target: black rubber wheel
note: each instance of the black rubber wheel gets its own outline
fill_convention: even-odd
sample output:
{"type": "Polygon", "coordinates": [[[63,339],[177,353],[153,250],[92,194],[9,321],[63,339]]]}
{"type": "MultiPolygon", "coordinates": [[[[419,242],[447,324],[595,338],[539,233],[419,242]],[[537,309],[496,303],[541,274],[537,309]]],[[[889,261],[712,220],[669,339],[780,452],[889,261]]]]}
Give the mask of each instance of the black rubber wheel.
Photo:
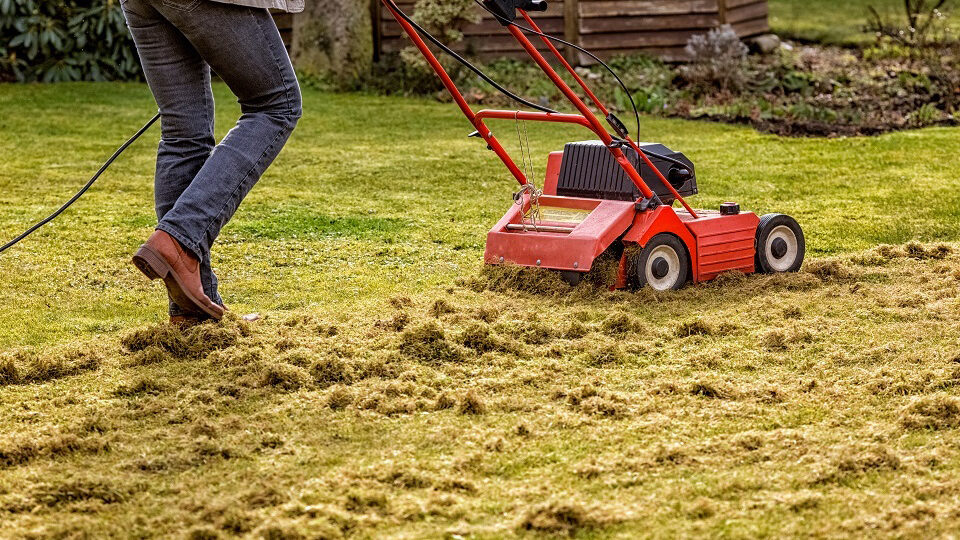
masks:
{"type": "Polygon", "coordinates": [[[681,289],[687,282],[690,274],[690,260],[686,248],[680,239],[671,234],[662,233],[653,237],[635,258],[632,262],[631,275],[634,284],[638,289],[648,286],[655,290],[661,291],[681,289]]]}
{"type": "Polygon", "coordinates": [[[758,226],[755,239],[756,256],[755,263],[757,272],[768,273],[774,273],[795,272],[799,270],[803,262],[805,254],[805,241],[802,229],[795,219],[783,214],[767,214],[762,217],[758,226]]]}

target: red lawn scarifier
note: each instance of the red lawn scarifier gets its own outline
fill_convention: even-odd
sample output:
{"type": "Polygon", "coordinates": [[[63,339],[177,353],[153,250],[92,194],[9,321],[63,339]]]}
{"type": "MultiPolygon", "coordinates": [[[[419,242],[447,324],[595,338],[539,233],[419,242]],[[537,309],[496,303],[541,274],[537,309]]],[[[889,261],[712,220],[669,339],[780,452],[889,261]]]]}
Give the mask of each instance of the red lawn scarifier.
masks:
{"type": "Polygon", "coordinates": [[[806,250],[802,229],[792,217],[771,213],[760,218],[732,203],[723,203],[718,211],[693,210],[682,197],[698,193],[693,164],[684,156],[658,144],[634,143],[622,122],[607,109],[555,47],[553,41],[575,46],[541,32],[527,11],[545,11],[545,0],[484,0],[481,6],[499,20],[571,103],[580,114],[562,114],[519,98],[503,89],[416,24],[390,0],[382,1],[435,71],[476,130],[471,136],[482,138],[522,186],[515,203],[488,234],[485,256],[486,264],[513,264],[557,270],[573,285],[592,267],[596,258],[608,250],[620,259],[616,288],[649,286],[657,290],[678,289],[690,280],[696,283],[710,280],[725,272],[789,272],[799,270],[806,250]],[[535,121],[576,124],[592,131],[600,140],[568,143],[562,152],[550,153],[543,189],[538,191],[485,125],[484,119],[535,121]],[[496,110],[473,111],[423,38],[421,34],[507,95],[539,112],[496,110]],[[524,32],[539,36],[548,50],[576,82],[618,136],[611,135],[584,101],[569,87],[527,37],[524,32]],[[518,14],[525,20],[527,27],[515,23],[518,14]],[[674,209],[673,202],[679,202],[683,209],[674,209]]]}

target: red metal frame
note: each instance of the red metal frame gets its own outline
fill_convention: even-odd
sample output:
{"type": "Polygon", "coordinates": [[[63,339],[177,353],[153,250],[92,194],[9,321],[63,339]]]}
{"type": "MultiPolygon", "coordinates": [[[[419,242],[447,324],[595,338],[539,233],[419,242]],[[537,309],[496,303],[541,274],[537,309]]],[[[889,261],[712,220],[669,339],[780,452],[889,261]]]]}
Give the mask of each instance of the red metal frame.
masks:
{"type": "MultiPolygon", "coordinates": [[[[507,27],[514,37],[578,111],[581,115],[569,115],[529,112],[485,110],[475,114],[442,65],[413,26],[400,16],[392,0],[381,0],[440,78],[444,86],[451,95],[458,106],[480,135],[504,163],[521,185],[528,183],[526,177],[489,129],[483,122],[483,118],[514,119],[554,122],[575,123],[588,128],[606,144],[618,163],[622,167],[645,198],[652,198],[654,193],[619,148],[610,147],[613,139],[600,122],[583,101],[569,87],[525,35],[513,25],[507,27]]],[[[660,174],[645,155],[640,151],[641,156],[656,173],[660,174]]],[[[518,10],[528,21],[532,21],[524,10],[518,10]]],[[[560,53],[553,47],[553,53],[564,62],[560,53]]],[[[666,185],[670,184],[661,174],[661,181],[666,185]]],[[[591,94],[591,99],[595,100],[596,96],[591,94]]],[[[586,85],[580,80],[581,86],[586,85]]]]}
{"type": "MultiPolygon", "coordinates": [[[[506,28],[580,114],[570,114],[501,110],[473,111],[449,75],[414,27],[401,16],[392,0],[381,0],[437,74],[455,102],[483,139],[522,186],[531,182],[484,123],[485,119],[518,120],[573,124],[589,129],[602,141],[643,196],[636,201],[617,201],[556,196],[556,187],[563,153],[556,152],[549,155],[543,193],[538,202],[541,207],[589,211],[584,219],[574,225],[558,223],[540,223],[532,227],[524,218],[532,208],[529,193],[512,207],[488,234],[485,262],[495,264],[510,262],[522,265],[581,272],[589,271],[595,259],[615,241],[643,246],[658,233],[676,235],[688,249],[691,263],[691,279],[695,282],[711,279],[724,271],[737,270],[745,273],[754,272],[754,235],[759,219],[752,212],[726,217],[715,213],[697,214],[630,137],[625,139],[685,210],[679,213],[670,205],[639,211],[637,203],[654,197],[654,193],[590,108],[568,85],[521,30],[511,25],[506,28]]],[[[606,117],[610,112],[548,38],[540,36],[547,48],[580,87],[595,107],[606,117]]],[[[617,286],[626,286],[626,257],[621,260],[617,286]]],[[[523,10],[517,10],[531,29],[542,34],[535,21],[523,10]]]]}
{"type": "Polygon", "coordinates": [[[525,197],[522,205],[514,205],[488,234],[485,262],[492,264],[511,262],[552,269],[585,272],[590,270],[595,259],[623,234],[633,223],[636,213],[635,202],[548,196],[542,195],[539,205],[590,211],[589,216],[581,223],[566,233],[554,232],[539,232],[527,235],[526,241],[518,241],[522,232],[511,232],[508,226],[521,223],[522,216],[529,208],[529,197],[525,197]]]}
{"type": "Polygon", "coordinates": [[[458,106],[487,144],[503,162],[508,169],[521,185],[526,185],[528,181],[523,173],[485,124],[473,111],[449,75],[418,33],[415,28],[399,15],[392,0],[381,0],[437,74],[445,87],[451,95],[458,106]]]}
{"type": "MultiPolygon", "coordinates": [[[[592,91],[576,71],[556,48],[551,40],[541,35],[541,40],[566,70],[574,79],[604,116],[609,115],[609,111],[606,107],[592,91]]],[[[643,160],[648,167],[656,174],[661,182],[691,215],[696,218],[697,214],[686,202],[675,189],[672,185],[653,164],[649,158],[630,137],[626,135],[625,139],[643,160]]],[[[519,10],[529,27],[540,34],[544,34],[540,28],[527,12],[519,10]]]]}

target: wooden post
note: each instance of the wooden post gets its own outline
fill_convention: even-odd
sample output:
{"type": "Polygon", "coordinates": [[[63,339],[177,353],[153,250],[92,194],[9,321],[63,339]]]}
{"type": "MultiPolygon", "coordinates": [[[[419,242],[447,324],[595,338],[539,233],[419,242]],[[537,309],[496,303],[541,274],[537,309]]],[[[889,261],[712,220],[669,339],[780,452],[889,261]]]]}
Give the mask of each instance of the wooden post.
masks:
{"type": "MultiPolygon", "coordinates": [[[[580,45],[580,23],[579,0],[564,0],[564,39],[572,44],[580,45]]],[[[580,65],[578,50],[569,47],[565,47],[564,54],[568,62],[575,66],[580,65]]]]}
{"type": "Polygon", "coordinates": [[[370,12],[372,27],[373,57],[373,62],[379,62],[382,51],[382,31],[381,0],[370,0],[370,12]]]}
{"type": "Polygon", "coordinates": [[[718,21],[720,26],[727,24],[728,20],[727,13],[727,0],[717,0],[718,14],[718,21]]]}

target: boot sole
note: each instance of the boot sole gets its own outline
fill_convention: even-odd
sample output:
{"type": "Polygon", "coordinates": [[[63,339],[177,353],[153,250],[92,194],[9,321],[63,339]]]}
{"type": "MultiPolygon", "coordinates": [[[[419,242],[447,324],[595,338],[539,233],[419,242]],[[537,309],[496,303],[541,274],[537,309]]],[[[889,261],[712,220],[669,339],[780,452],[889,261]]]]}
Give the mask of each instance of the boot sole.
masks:
{"type": "Polygon", "coordinates": [[[170,265],[157,253],[148,246],[143,244],[132,258],[132,262],[149,280],[162,279],[175,303],[183,309],[192,306],[197,310],[217,320],[222,319],[223,311],[219,306],[209,307],[196,298],[184,287],[179,278],[170,265]]]}

